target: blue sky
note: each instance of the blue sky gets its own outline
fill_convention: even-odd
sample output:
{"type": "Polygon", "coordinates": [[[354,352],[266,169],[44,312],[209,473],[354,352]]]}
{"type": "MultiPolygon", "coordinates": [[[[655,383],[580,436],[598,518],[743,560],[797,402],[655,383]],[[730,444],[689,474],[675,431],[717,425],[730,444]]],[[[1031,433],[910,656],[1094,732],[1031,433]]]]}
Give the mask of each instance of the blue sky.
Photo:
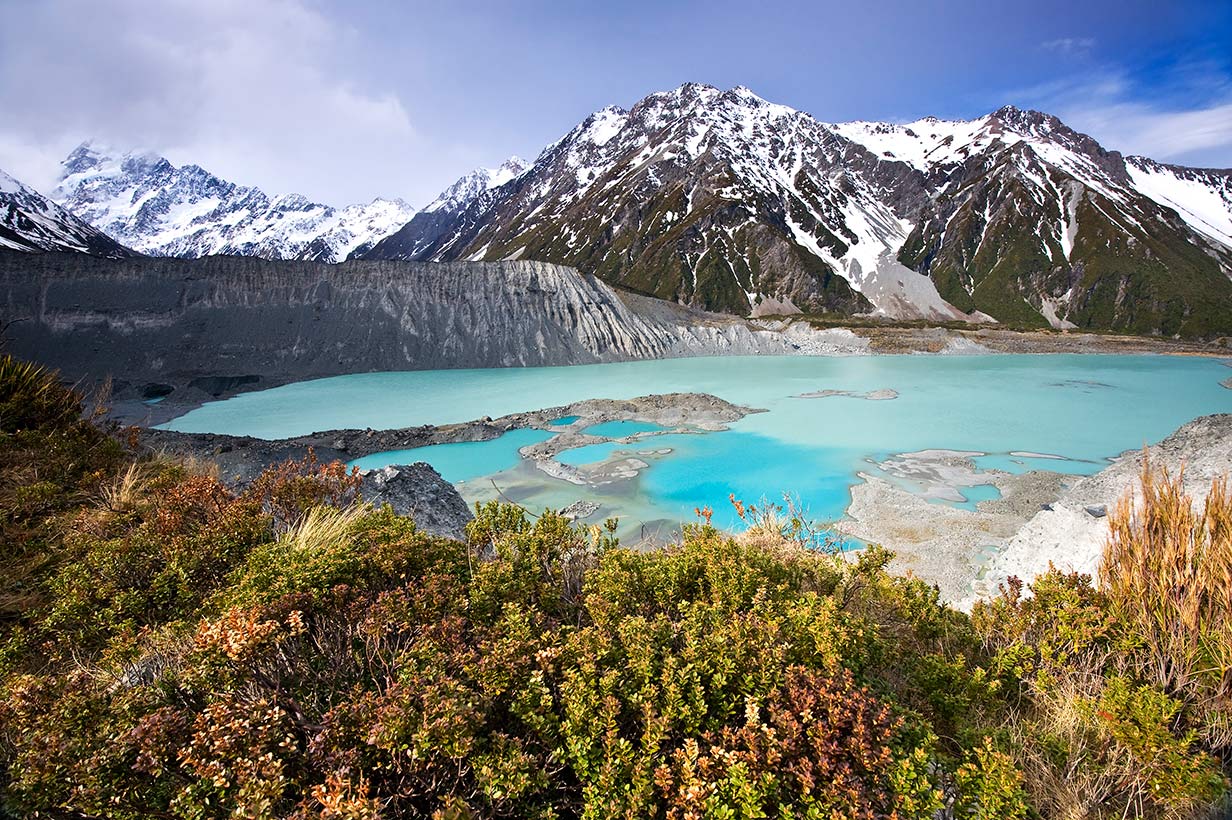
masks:
{"type": "Polygon", "coordinates": [[[627,107],[648,93],[696,80],[721,87],[746,85],[762,96],[830,120],[979,116],[1007,103],[1050,111],[1111,148],[1185,164],[1232,167],[1232,2],[1052,2],[731,2],[342,2],[338,0],[0,0],[0,167],[44,190],[53,186],[58,162],[74,144],[91,137],[118,147],[157,150],[177,162],[195,162],[233,180],[340,204],[385,195],[423,204],[453,179],[477,165],[494,165],[514,153],[530,158],[592,111],[611,103],[627,107]]]}

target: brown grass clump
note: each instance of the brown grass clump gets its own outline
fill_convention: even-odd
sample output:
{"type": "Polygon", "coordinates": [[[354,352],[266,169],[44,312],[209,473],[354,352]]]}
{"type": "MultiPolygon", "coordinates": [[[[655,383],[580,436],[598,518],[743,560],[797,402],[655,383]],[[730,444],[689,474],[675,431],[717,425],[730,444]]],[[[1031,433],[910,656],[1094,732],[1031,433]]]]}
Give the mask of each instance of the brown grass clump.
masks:
{"type": "Polygon", "coordinates": [[[1205,503],[1198,507],[1183,490],[1183,474],[1174,478],[1165,469],[1155,470],[1145,459],[1141,476],[1142,502],[1137,506],[1130,497],[1123,498],[1110,517],[1110,534],[1101,569],[1102,584],[1118,617],[1131,627],[1140,644],[1131,654],[1139,668],[1133,670],[1193,707],[1203,718],[1205,738],[1214,750],[1232,747],[1232,497],[1226,476],[1215,480],[1205,503]]]}
{"type": "Polygon", "coordinates": [[[144,499],[151,472],[146,466],[139,462],[134,462],[129,464],[126,470],[117,476],[109,483],[101,485],[98,502],[100,506],[113,512],[119,512],[133,508],[144,499]]]}

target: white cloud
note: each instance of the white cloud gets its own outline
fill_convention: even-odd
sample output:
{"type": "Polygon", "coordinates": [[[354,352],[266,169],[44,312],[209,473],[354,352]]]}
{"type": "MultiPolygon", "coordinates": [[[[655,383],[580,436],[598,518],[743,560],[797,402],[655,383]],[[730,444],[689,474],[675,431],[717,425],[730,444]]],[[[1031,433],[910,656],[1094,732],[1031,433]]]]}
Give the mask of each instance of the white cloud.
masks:
{"type": "Polygon", "coordinates": [[[1232,101],[1198,109],[1177,111],[1159,110],[1143,103],[1122,103],[1085,109],[1075,109],[1059,115],[1075,128],[1096,135],[1106,147],[1163,160],[1179,160],[1199,153],[1217,156],[1223,152],[1227,161],[1232,162],[1232,101]]]}
{"type": "Polygon", "coordinates": [[[1108,149],[1186,164],[1232,167],[1232,81],[1220,68],[1206,64],[1190,64],[1177,67],[1170,81],[1151,94],[1138,87],[1122,69],[1110,68],[1069,80],[1058,81],[1013,93],[1009,98],[1056,115],[1072,127],[1094,137],[1108,149]],[[1170,104],[1177,96],[1201,100],[1189,106],[1170,104]]]}
{"type": "Polygon", "coordinates": [[[1085,37],[1067,37],[1051,40],[1041,43],[1041,47],[1047,50],[1056,51],[1064,53],[1080,53],[1088,51],[1094,47],[1096,43],[1095,38],[1085,37]]]}
{"type": "Polygon", "coordinates": [[[417,187],[415,169],[432,163],[426,139],[414,129],[404,106],[392,93],[359,89],[359,78],[349,77],[345,59],[359,46],[356,34],[301,0],[159,0],[158,4],[136,0],[16,0],[0,13],[0,166],[43,190],[54,184],[58,161],[81,139],[96,138],[119,147],[145,148],[165,153],[173,162],[193,162],[234,181],[259,185],[271,192],[296,191],[337,205],[385,194],[421,202],[435,191],[417,187]]]}

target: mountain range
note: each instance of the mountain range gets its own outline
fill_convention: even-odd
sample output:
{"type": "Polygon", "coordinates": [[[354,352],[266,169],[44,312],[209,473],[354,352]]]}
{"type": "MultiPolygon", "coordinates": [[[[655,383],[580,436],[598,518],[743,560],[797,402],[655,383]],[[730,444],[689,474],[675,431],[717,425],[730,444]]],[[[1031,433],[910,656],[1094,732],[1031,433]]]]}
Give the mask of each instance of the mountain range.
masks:
{"type": "Polygon", "coordinates": [[[534,259],[565,264],[625,287],[694,306],[743,314],[871,311],[899,318],[984,318],[1030,326],[1078,327],[1189,335],[1232,331],[1232,172],[1181,168],[1109,151],[1050,115],[1008,107],[971,121],[922,120],[912,123],[823,123],[805,113],[767,102],[749,91],[687,84],[672,91],[650,95],[629,109],[607,108],[595,113],[550,147],[519,177],[474,199],[447,219],[417,217],[364,255],[369,258],[432,260],[534,259]]]}
{"type": "Polygon", "coordinates": [[[176,166],[161,155],[138,152],[116,153],[85,142],[64,160],[60,180],[50,197],[70,211],[136,250],[150,255],[192,258],[218,254],[257,256],[270,259],[300,259],[333,262],[341,261],[357,250],[365,249],[409,220],[416,210],[402,200],[374,199],[371,203],[337,208],[314,202],[299,194],[269,195],[257,188],[238,185],[218,177],[195,165],[176,166]]]}
{"type": "Polygon", "coordinates": [[[177,166],[153,154],[108,152],[87,143],[69,154],[51,204],[140,253],[188,257],[229,254],[335,262],[350,258],[427,261],[530,260],[567,265],[623,288],[683,304],[741,315],[838,313],[941,320],[995,320],[1017,326],[1076,327],[1195,337],[1232,332],[1232,171],[1183,168],[1110,151],[1048,114],[1007,107],[967,122],[928,118],[911,123],[826,123],[738,87],[727,91],[690,82],[672,91],[652,94],[627,110],[611,107],[597,111],[528,163],[514,157],[500,167],[469,173],[419,211],[397,199],[335,209],[293,194],[277,196],[227,182],[194,165],[177,166]]]}
{"type": "Polygon", "coordinates": [[[136,254],[99,230],[17,180],[0,170],[0,247],[28,252],[43,251],[80,252],[103,257],[119,258],[136,254]]]}

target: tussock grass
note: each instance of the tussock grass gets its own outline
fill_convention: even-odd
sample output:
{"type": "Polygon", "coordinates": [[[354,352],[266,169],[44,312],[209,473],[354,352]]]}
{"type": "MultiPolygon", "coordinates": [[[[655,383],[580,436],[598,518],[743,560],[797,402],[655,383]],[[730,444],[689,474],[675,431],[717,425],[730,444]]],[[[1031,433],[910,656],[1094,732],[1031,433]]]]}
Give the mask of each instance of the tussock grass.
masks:
{"type": "Polygon", "coordinates": [[[145,492],[150,476],[148,468],[141,463],[133,462],[128,465],[127,469],[110,483],[101,486],[99,504],[108,510],[116,512],[132,509],[145,498],[145,492]]]}
{"type": "Polygon", "coordinates": [[[1198,506],[1183,490],[1183,473],[1173,478],[1166,469],[1156,470],[1145,458],[1141,476],[1142,503],[1124,497],[1110,517],[1110,534],[1101,569],[1102,583],[1118,616],[1130,625],[1142,643],[1134,654],[1140,668],[1135,671],[1203,712],[1209,741],[1216,750],[1232,747],[1232,507],[1232,497],[1226,476],[1216,479],[1204,503],[1198,506]]]}
{"type": "Polygon", "coordinates": [[[365,505],[354,505],[344,509],[322,506],[312,508],[290,527],[280,540],[286,553],[308,555],[327,551],[346,541],[359,520],[370,511],[365,505]]]}
{"type": "Polygon", "coordinates": [[[77,419],[81,412],[81,395],[60,385],[57,373],[39,365],[0,355],[0,431],[9,432],[25,428],[52,427],[69,424],[77,419]]]}

